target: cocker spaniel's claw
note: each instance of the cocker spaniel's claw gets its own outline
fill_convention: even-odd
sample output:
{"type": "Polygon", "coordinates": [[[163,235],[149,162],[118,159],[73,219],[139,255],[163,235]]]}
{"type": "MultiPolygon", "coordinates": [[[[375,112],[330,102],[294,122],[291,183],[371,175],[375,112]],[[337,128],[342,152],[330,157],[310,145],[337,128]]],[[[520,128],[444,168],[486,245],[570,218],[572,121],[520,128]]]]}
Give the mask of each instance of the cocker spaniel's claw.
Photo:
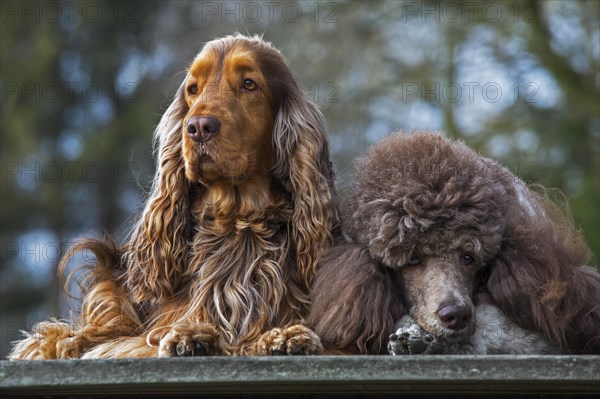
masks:
{"type": "Polygon", "coordinates": [[[427,354],[440,354],[444,352],[444,346],[436,337],[422,329],[419,325],[413,322],[405,322],[398,328],[396,332],[390,335],[387,350],[392,355],[404,355],[427,354]]]}
{"type": "Polygon", "coordinates": [[[190,342],[180,341],[176,346],[176,352],[177,356],[181,357],[188,356],[208,356],[208,351],[201,341],[194,341],[190,342]]]}
{"type": "Polygon", "coordinates": [[[254,352],[258,355],[274,356],[289,355],[315,355],[323,352],[323,348],[319,337],[311,330],[301,325],[295,325],[285,329],[275,328],[263,334],[256,343],[254,352]]]}
{"type": "Polygon", "coordinates": [[[220,344],[219,333],[209,324],[179,324],[172,327],[170,331],[160,341],[158,353],[159,357],[175,357],[198,356],[207,356],[225,354],[220,344]]]}

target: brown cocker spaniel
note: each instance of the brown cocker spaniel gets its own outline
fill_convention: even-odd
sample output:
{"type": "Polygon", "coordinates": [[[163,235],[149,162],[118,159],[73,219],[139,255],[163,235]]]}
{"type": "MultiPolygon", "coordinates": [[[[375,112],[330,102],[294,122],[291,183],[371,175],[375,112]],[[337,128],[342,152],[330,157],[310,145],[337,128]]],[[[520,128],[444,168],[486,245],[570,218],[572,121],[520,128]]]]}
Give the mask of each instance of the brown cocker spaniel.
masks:
{"type": "Polygon", "coordinates": [[[228,354],[313,354],[322,350],[318,337],[301,325],[309,304],[309,287],[320,248],[327,245],[338,222],[338,212],[324,119],[315,104],[307,99],[279,51],[259,38],[236,35],[208,42],[192,63],[170,106],[164,114],[156,130],[158,160],[153,186],[143,212],[124,245],[118,246],[107,240],[85,240],[75,246],[61,264],[62,271],[75,251],[91,251],[96,257],[85,280],[80,320],[72,324],[53,320],[37,324],[26,338],[16,343],[10,359],[27,359],[174,356],[228,354]]]}

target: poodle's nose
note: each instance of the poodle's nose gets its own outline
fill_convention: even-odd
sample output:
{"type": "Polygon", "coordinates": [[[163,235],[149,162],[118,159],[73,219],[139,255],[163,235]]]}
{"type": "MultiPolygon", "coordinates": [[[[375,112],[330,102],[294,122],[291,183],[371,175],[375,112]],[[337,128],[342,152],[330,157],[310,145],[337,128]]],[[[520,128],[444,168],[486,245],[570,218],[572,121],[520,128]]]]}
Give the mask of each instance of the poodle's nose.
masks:
{"type": "Polygon", "coordinates": [[[207,117],[201,116],[193,116],[188,120],[187,127],[187,133],[194,141],[199,142],[207,142],[219,133],[221,124],[219,120],[215,117],[211,116],[207,117]]]}
{"type": "Polygon", "coordinates": [[[455,303],[451,303],[449,304],[443,304],[438,311],[438,316],[444,327],[450,329],[455,330],[459,330],[467,327],[472,317],[472,312],[470,307],[463,305],[459,305],[455,303]]]}

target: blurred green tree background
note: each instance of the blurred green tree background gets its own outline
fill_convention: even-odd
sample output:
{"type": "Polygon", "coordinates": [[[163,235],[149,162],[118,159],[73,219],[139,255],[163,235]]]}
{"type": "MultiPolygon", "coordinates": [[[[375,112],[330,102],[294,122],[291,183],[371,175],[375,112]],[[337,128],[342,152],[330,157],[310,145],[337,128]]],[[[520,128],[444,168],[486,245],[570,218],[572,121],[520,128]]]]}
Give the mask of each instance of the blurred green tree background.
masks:
{"type": "Polygon", "coordinates": [[[29,329],[34,322],[53,316],[68,317],[68,305],[55,279],[56,265],[66,245],[79,236],[105,232],[122,237],[140,208],[154,169],[151,143],[153,130],[184,75],[185,68],[206,40],[235,32],[262,34],[284,53],[308,93],[318,103],[326,117],[342,195],[349,182],[353,160],[373,142],[395,130],[441,129],[507,166],[526,181],[560,189],[570,201],[572,212],[596,258],[600,252],[600,181],[600,10],[598,1],[471,1],[467,2],[407,1],[281,1],[277,2],[207,1],[75,1],[64,2],[4,1],[0,4],[1,229],[0,290],[1,356],[5,356],[11,342],[19,337],[18,329],[29,329]]]}

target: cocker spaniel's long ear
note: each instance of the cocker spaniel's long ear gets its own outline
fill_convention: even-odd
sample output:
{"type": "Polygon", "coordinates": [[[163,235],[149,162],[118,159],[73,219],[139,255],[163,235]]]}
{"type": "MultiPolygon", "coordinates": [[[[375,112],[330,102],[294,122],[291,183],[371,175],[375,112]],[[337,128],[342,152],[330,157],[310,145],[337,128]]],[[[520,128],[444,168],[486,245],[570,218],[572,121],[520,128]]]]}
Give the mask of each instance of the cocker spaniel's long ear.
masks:
{"type": "Polygon", "coordinates": [[[189,198],[189,189],[184,170],[184,161],[182,155],[182,122],[187,110],[187,105],[184,100],[184,85],[181,84],[171,104],[163,115],[155,131],[155,145],[157,149],[157,167],[152,186],[142,217],[133,231],[126,254],[127,270],[127,284],[135,300],[140,302],[161,300],[174,293],[185,266],[190,225],[189,198]]]}
{"type": "Polygon", "coordinates": [[[498,255],[489,265],[488,290],[496,302],[508,317],[524,327],[541,331],[565,351],[577,353],[600,353],[600,275],[597,270],[583,266],[589,256],[589,251],[569,216],[541,196],[522,187],[521,193],[507,214],[507,228],[504,241],[498,255]]]}
{"type": "Polygon", "coordinates": [[[294,208],[292,220],[292,237],[296,244],[297,263],[307,289],[314,272],[319,250],[331,237],[331,231],[337,227],[339,218],[338,201],[334,187],[334,172],[330,161],[325,121],[317,106],[304,95],[299,87],[295,83],[282,97],[275,122],[273,138],[277,154],[277,163],[274,169],[274,174],[292,195],[294,208]]]}

